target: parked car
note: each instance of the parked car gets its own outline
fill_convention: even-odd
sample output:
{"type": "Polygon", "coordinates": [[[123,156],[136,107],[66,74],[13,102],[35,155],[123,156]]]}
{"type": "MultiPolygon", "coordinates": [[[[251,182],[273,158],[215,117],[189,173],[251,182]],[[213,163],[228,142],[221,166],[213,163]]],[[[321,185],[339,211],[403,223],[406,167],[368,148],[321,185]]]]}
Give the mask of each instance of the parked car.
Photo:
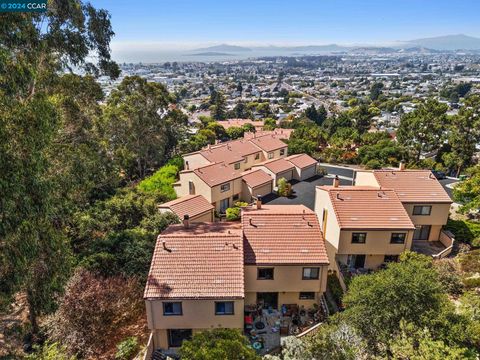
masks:
{"type": "Polygon", "coordinates": [[[433,175],[439,180],[446,179],[446,175],[445,172],[442,171],[432,170],[433,175]]]}

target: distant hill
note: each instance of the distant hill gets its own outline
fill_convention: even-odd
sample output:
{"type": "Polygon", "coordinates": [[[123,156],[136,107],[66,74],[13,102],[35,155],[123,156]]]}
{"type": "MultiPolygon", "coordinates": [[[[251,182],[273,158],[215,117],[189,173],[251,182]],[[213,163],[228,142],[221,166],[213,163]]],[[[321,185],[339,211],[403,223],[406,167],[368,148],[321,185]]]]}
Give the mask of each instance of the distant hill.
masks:
{"type": "Polygon", "coordinates": [[[205,48],[196,49],[193,51],[200,52],[224,52],[222,53],[229,52],[244,52],[251,51],[251,49],[250,48],[232,45],[224,44],[220,44],[222,45],[218,45],[205,48]]]}
{"type": "Polygon", "coordinates": [[[189,54],[186,55],[188,56],[230,56],[234,55],[230,53],[217,52],[209,51],[207,52],[201,52],[189,54]]]}
{"type": "Polygon", "coordinates": [[[416,47],[416,46],[430,49],[439,50],[480,50],[480,38],[473,37],[462,34],[456,35],[449,35],[436,37],[426,38],[412,40],[405,42],[412,47],[416,47]]]}

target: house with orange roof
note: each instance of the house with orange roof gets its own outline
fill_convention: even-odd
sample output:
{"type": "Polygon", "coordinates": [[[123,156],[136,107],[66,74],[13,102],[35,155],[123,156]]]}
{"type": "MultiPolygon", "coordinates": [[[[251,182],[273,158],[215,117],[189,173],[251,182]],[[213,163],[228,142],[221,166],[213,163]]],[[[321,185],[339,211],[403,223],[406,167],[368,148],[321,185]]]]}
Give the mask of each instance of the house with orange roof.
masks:
{"type": "Polygon", "coordinates": [[[206,200],[202,195],[187,195],[157,206],[161,213],[166,212],[172,212],[176,214],[179,219],[184,219],[185,215],[188,215],[191,222],[210,222],[214,221],[214,208],[211,203],[206,200]]]}
{"type": "Polygon", "coordinates": [[[316,174],[316,160],[305,154],[291,155],[287,161],[287,144],[274,135],[269,134],[262,136],[237,140],[209,146],[199,151],[183,155],[185,169],[179,172],[179,180],[173,184],[177,196],[182,197],[188,195],[203,195],[207,201],[211,203],[217,212],[223,214],[227,208],[232,207],[238,200],[250,202],[259,195],[264,196],[273,192],[280,178],[284,178],[288,181],[295,179],[302,180],[312,177],[316,174]]]}
{"type": "Polygon", "coordinates": [[[422,246],[427,241],[432,244],[440,242],[446,247],[449,247],[451,242],[449,235],[442,230],[447,222],[452,201],[443,187],[430,170],[405,170],[404,165],[402,163],[398,169],[388,170],[356,171],[355,178],[355,184],[360,186],[366,185],[384,189],[390,189],[394,190],[416,228],[413,239],[414,245],[418,245],[422,246]]]}
{"type": "Polygon", "coordinates": [[[374,269],[387,262],[396,261],[401,253],[411,249],[415,227],[407,213],[395,191],[368,186],[339,186],[337,178],[332,186],[320,186],[316,187],[315,210],[324,234],[331,268],[338,271],[339,266],[351,269],[374,269]]]}
{"type": "MultiPolygon", "coordinates": [[[[144,293],[148,326],[151,331],[150,349],[174,350],[198,331],[216,328],[230,328],[245,329],[257,322],[268,322],[267,316],[275,316],[290,332],[292,324],[292,311],[304,311],[304,316],[326,306],[323,296],[325,291],[329,260],[319,222],[314,212],[302,205],[264,205],[258,200],[256,205],[243,209],[241,222],[235,223],[190,223],[187,215],[182,225],[171,225],[158,236],[144,293]]],[[[265,330],[277,336],[280,344],[280,326],[273,321],[265,330]]]]}

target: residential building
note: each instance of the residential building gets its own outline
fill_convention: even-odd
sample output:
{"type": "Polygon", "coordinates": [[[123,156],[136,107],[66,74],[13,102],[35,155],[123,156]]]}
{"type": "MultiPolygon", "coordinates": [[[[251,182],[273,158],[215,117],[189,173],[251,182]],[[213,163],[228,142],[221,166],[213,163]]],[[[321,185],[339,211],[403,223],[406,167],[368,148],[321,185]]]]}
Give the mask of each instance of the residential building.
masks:
{"type": "Polygon", "coordinates": [[[387,262],[396,260],[401,253],[411,249],[413,235],[415,228],[395,191],[364,186],[338,186],[336,181],[333,186],[320,186],[316,187],[315,210],[323,230],[330,262],[330,268],[338,271],[338,266],[345,266],[351,269],[374,269],[387,262]]]}
{"type": "Polygon", "coordinates": [[[207,201],[211,203],[217,212],[224,213],[227,208],[233,206],[235,202],[240,200],[250,202],[259,195],[264,196],[274,191],[278,181],[282,177],[289,181],[294,179],[303,180],[316,175],[316,160],[305,154],[293,155],[287,158],[287,144],[279,139],[276,135],[269,134],[248,139],[237,140],[211,146],[200,151],[184,155],[185,169],[179,172],[179,180],[173,185],[178,197],[189,195],[203,195],[207,201]]]}
{"type": "MultiPolygon", "coordinates": [[[[172,225],[158,236],[144,295],[148,321],[153,349],[174,349],[179,347],[184,339],[190,338],[195,332],[215,328],[244,328],[244,312],[247,308],[270,309],[275,310],[293,306],[304,309],[317,309],[325,292],[328,266],[328,259],[324,241],[318,220],[314,212],[304,206],[265,205],[259,203],[243,210],[241,223],[200,223],[192,224],[185,218],[183,225],[172,225]]],[[[280,317],[283,311],[277,311],[280,317]]]]}
{"type": "Polygon", "coordinates": [[[176,214],[180,219],[184,219],[185,215],[188,215],[190,222],[210,222],[214,221],[214,208],[211,203],[206,200],[202,195],[186,195],[184,196],[158,206],[158,208],[161,213],[170,211],[176,214]]]}
{"type": "Polygon", "coordinates": [[[389,170],[357,171],[355,177],[355,185],[361,185],[373,186],[384,189],[393,189],[397,195],[416,228],[413,238],[414,241],[431,241],[429,242],[442,241],[443,236],[442,229],[447,222],[452,201],[443,187],[430,170],[407,170],[401,165],[399,170],[389,170]]]}

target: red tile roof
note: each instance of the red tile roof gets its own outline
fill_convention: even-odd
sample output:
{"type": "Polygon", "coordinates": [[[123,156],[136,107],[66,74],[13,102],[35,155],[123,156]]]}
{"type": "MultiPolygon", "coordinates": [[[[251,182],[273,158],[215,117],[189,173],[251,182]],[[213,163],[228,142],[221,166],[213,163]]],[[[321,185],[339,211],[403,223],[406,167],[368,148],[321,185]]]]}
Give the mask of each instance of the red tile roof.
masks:
{"type": "Polygon", "coordinates": [[[401,171],[397,170],[377,170],[373,172],[377,181],[382,188],[394,189],[402,202],[413,203],[413,202],[432,203],[451,203],[452,201],[443,187],[435,177],[430,170],[405,170],[401,171]]]}
{"type": "Polygon", "coordinates": [[[259,129],[263,128],[265,122],[261,121],[256,121],[249,119],[228,119],[223,121],[218,121],[218,124],[222,125],[225,129],[227,129],[231,127],[241,127],[247,124],[252,124],[255,128],[259,129]]]}
{"type": "Polygon", "coordinates": [[[296,155],[291,155],[285,158],[286,160],[290,162],[297,167],[302,169],[317,164],[317,162],[318,161],[306,154],[294,154],[296,155]]]}
{"type": "Polygon", "coordinates": [[[415,228],[399,198],[393,190],[384,190],[373,187],[349,186],[342,186],[338,187],[328,186],[320,186],[316,188],[328,192],[340,228],[345,229],[413,229],[415,228]]]}
{"type": "Polygon", "coordinates": [[[313,211],[302,205],[262,205],[261,209],[247,208],[242,211],[242,219],[244,239],[245,264],[272,265],[279,264],[290,265],[313,264],[329,264],[324,240],[317,217],[313,211]]]}
{"type": "Polygon", "coordinates": [[[250,141],[257,146],[263,150],[267,152],[270,152],[279,149],[288,147],[287,146],[287,144],[281,140],[275,135],[267,135],[265,136],[256,136],[255,138],[251,138],[250,141]]]}
{"type": "Polygon", "coordinates": [[[243,248],[240,224],[224,223],[201,223],[199,224],[191,224],[187,230],[181,225],[171,225],[158,237],[144,294],[145,299],[203,299],[244,298],[243,248]],[[161,241],[165,241],[166,251],[161,241]]]}
{"type": "Polygon", "coordinates": [[[280,159],[276,159],[264,162],[257,165],[261,165],[264,166],[269,170],[276,174],[277,174],[290,170],[294,169],[294,165],[288,161],[283,158],[278,158],[280,159]]]}
{"type": "Polygon", "coordinates": [[[245,133],[244,136],[245,139],[250,139],[269,135],[270,136],[275,135],[276,138],[280,139],[284,139],[288,140],[290,137],[293,131],[293,129],[289,129],[277,128],[273,130],[258,130],[254,133],[252,132],[245,133]]]}
{"type": "Polygon", "coordinates": [[[247,183],[247,185],[253,188],[273,182],[273,180],[271,176],[264,171],[260,169],[258,170],[254,170],[243,173],[242,179],[247,183]]]}
{"type": "Polygon", "coordinates": [[[213,205],[208,202],[202,195],[187,195],[182,197],[163,204],[159,205],[159,208],[168,208],[173,212],[181,219],[183,219],[185,215],[189,215],[191,219],[192,218],[214,209],[213,205]]]}
{"type": "Polygon", "coordinates": [[[232,166],[227,165],[224,163],[217,163],[197,168],[193,170],[195,174],[211,187],[225,183],[241,177],[241,172],[234,170],[232,166]]]}
{"type": "Polygon", "coordinates": [[[229,141],[227,142],[214,145],[200,151],[201,155],[211,162],[225,162],[229,164],[244,160],[244,157],[256,153],[258,153],[262,150],[247,140],[240,139],[240,140],[229,141]]]}

